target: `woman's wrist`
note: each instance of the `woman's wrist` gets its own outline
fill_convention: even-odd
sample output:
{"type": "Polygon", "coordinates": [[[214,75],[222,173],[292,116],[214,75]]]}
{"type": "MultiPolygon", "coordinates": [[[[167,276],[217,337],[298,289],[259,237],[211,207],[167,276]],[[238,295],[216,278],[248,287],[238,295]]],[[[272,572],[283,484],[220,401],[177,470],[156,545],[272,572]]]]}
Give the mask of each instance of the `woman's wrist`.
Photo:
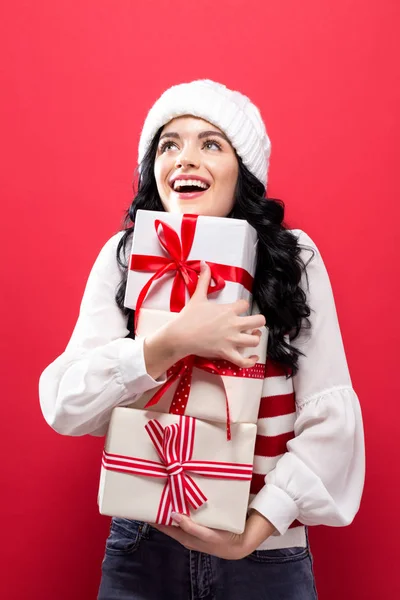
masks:
{"type": "Polygon", "coordinates": [[[245,551],[245,555],[252,553],[256,548],[273,534],[276,530],[272,523],[263,515],[254,509],[250,509],[243,538],[243,547],[245,551]]]}
{"type": "Polygon", "coordinates": [[[170,323],[151,334],[146,337],[144,341],[144,356],[147,372],[153,379],[157,379],[173,365],[187,355],[183,345],[180,341],[179,337],[176,333],[175,328],[171,327],[172,323],[170,323]]]}

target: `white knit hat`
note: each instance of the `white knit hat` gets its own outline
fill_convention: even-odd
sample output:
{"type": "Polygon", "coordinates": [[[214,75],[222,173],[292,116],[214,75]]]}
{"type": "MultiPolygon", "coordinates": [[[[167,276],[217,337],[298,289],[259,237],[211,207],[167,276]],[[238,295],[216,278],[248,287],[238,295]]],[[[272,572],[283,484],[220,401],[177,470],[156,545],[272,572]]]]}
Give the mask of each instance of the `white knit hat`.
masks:
{"type": "Polygon", "coordinates": [[[185,115],[192,115],[208,121],[223,131],[228,138],[245,165],[266,187],[271,146],[259,109],[251,102],[249,98],[237,91],[232,91],[222,84],[207,80],[198,80],[193,82],[176,85],[166,90],[151,108],[146,118],[142,131],[139,144],[139,167],[158,129],[166,124],[174,118],[185,115]]]}

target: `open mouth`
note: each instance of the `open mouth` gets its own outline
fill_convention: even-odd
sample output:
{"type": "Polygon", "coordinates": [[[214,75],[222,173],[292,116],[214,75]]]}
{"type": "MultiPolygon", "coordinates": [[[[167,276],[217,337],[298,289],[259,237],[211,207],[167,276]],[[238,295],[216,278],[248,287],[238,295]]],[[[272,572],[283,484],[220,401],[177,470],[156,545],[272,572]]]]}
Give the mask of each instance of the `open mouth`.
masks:
{"type": "Polygon", "coordinates": [[[202,193],[208,190],[210,186],[208,183],[202,181],[196,180],[176,180],[171,184],[171,188],[179,194],[194,194],[202,193]]]}

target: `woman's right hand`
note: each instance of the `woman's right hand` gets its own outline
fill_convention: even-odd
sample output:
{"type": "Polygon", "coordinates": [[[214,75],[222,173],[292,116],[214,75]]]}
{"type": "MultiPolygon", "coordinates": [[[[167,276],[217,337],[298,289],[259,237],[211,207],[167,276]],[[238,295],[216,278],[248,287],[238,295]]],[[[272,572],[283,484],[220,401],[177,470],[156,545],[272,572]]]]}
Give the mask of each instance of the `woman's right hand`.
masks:
{"type": "Polygon", "coordinates": [[[240,351],[245,348],[253,348],[258,346],[261,333],[258,328],[265,325],[264,315],[240,316],[248,310],[248,301],[240,300],[230,304],[218,304],[209,300],[207,296],[207,292],[211,277],[210,267],[206,263],[202,265],[197,287],[191,299],[178,316],[154,334],[147,337],[145,343],[145,358],[147,370],[152,377],[157,378],[174,363],[188,355],[195,355],[207,358],[214,358],[227,360],[242,368],[252,367],[260,359],[255,355],[245,358],[240,351]]]}
{"type": "Polygon", "coordinates": [[[239,350],[247,347],[253,348],[258,346],[261,333],[258,329],[254,330],[265,325],[264,315],[240,316],[248,310],[249,304],[243,299],[230,304],[218,304],[209,300],[207,296],[207,292],[211,277],[210,267],[206,263],[202,265],[197,287],[195,293],[176,319],[171,322],[169,326],[171,337],[181,349],[183,356],[193,354],[202,357],[224,359],[229,361],[240,367],[252,367],[259,357],[244,358],[239,350]]]}

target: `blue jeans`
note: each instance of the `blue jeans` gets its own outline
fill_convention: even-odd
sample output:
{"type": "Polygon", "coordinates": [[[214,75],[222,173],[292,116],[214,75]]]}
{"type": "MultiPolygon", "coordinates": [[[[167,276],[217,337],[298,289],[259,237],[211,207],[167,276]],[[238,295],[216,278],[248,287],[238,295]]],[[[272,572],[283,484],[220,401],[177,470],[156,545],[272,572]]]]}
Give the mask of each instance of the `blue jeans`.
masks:
{"type": "Polygon", "coordinates": [[[226,560],[186,549],[179,543],[145,523],[113,517],[104,557],[98,600],[265,600],[313,600],[317,598],[309,548],[290,548],[275,550],[256,551],[241,560],[226,560]]]}

